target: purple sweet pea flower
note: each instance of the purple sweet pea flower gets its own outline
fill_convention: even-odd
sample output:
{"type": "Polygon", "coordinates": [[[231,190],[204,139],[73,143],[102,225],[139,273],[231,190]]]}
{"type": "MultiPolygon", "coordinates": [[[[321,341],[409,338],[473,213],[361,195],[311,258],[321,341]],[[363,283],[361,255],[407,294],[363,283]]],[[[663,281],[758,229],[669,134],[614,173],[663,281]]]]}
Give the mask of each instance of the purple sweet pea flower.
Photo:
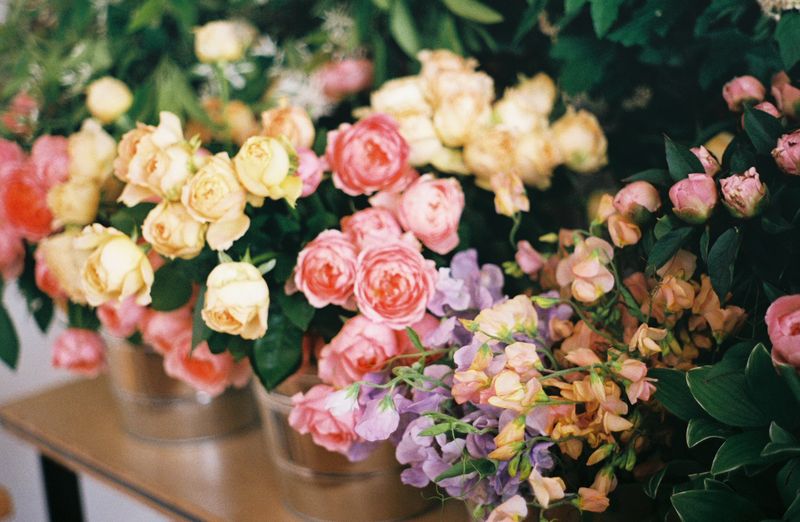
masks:
{"type": "Polygon", "coordinates": [[[545,473],[551,471],[555,466],[555,460],[550,450],[554,443],[548,442],[543,442],[533,446],[530,457],[533,468],[537,470],[541,473],[545,473]]]}
{"type": "Polygon", "coordinates": [[[456,254],[452,259],[450,268],[440,268],[436,284],[436,291],[429,302],[428,307],[433,314],[442,317],[471,310],[476,311],[490,306],[502,297],[502,289],[504,282],[503,272],[498,266],[489,264],[479,267],[477,260],[477,250],[471,249],[456,254]]]}
{"type": "Polygon", "coordinates": [[[382,397],[373,399],[367,402],[365,410],[362,417],[355,427],[355,432],[367,441],[387,440],[398,427],[400,418],[393,398],[389,393],[382,397]]]}

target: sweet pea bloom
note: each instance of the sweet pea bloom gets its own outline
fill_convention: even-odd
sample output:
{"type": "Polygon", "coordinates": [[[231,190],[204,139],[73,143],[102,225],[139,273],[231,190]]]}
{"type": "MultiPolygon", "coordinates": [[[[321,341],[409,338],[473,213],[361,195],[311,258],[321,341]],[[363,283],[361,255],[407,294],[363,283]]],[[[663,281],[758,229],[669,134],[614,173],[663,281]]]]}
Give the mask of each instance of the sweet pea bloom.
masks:
{"type": "Polygon", "coordinates": [[[331,386],[320,384],[308,390],[305,394],[297,393],[291,398],[293,407],[288,419],[290,425],[301,434],[310,434],[314,442],[330,451],[337,452],[346,455],[353,445],[362,439],[355,433],[355,426],[360,414],[356,411],[349,411],[335,417],[326,407],[326,400],[335,390],[331,386]]]}
{"type": "Polygon", "coordinates": [[[800,175],[800,130],[796,130],[791,133],[782,135],[779,139],[776,148],[772,150],[772,155],[780,169],[789,174],[796,175],[800,175]]]}
{"type": "Polygon", "coordinates": [[[369,195],[377,191],[389,188],[401,179],[406,172],[409,153],[408,145],[400,134],[396,122],[386,115],[376,114],[364,119],[354,125],[344,124],[337,130],[329,133],[326,154],[327,160],[333,172],[334,185],[347,194],[353,196],[364,194],[369,195]]]}
{"type": "Polygon", "coordinates": [[[608,230],[613,244],[620,248],[638,243],[641,238],[641,231],[638,225],[625,215],[619,214],[613,214],[607,219],[608,230]]]}
{"type": "Polygon", "coordinates": [[[399,414],[390,394],[387,394],[382,397],[371,399],[367,403],[361,418],[355,427],[355,432],[365,440],[370,441],[380,441],[388,439],[392,433],[396,431],[400,420],[399,414]]]}
{"type": "Polygon", "coordinates": [[[769,336],[772,343],[772,357],[775,364],[788,364],[796,368],[800,368],[800,294],[780,297],[773,302],[768,309],[765,318],[767,324],[769,336]]]}
{"type": "Polygon", "coordinates": [[[62,368],[90,378],[96,377],[105,369],[105,345],[99,334],[91,330],[76,328],[68,328],[56,340],[53,346],[52,365],[57,368],[62,368]]]}
{"type": "Polygon", "coordinates": [[[544,265],[544,259],[541,254],[534,249],[530,242],[525,240],[517,242],[517,251],[515,255],[515,260],[524,274],[531,275],[531,276],[536,274],[541,270],[544,265]]]}
{"type": "Polygon", "coordinates": [[[490,182],[491,188],[495,195],[495,211],[499,214],[512,217],[519,212],[527,212],[530,208],[530,203],[522,180],[517,174],[499,172],[491,177],[490,182]]]}
{"type": "Polygon", "coordinates": [[[742,111],[744,102],[753,102],[757,103],[763,101],[766,94],[766,89],[762,83],[756,78],[752,76],[747,75],[739,77],[736,77],[724,85],[722,93],[723,97],[728,105],[729,110],[734,111],[742,111]]]}
{"type": "Polygon", "coordinates": [[[716,157],[704,146],[697,147],[694,147],[689,150],[697,157],[701,164],[706,175],[713,177],[720,171],[721,167],[716,157]]]}
{"type": "Polygon", "coordinates": [[[388,240],[399,239],[402,235],[402,229],[391,211],[381,208],[372,207],[357,212],[341,219],[341,226],[343,234],[353,243],[358,251],[363,249],[372,244],[382,243],[388,240]]]}
{"type": "Polygon", "coordinates": [[[755,168],[751,168],[739,175],[730,176],[720,180],[723,203],[733,216],[741,218],[749,218],[758,215],[767,199],[768,193],[767,186],[761,182],[759,175],[755,168]]]}
{"type": "Polygon", "coordinates": [[[110,76],[106,76],[92,82],[87,88],[86,95],[86,106],[93,117],[105,124],[113,122],[126,112],[131,107],[133,100],[133,96],[127,85],[123,82],[110,76]]]}
{"type": "Polygon", "coordinates": [[[579,301],[586,303],[591,303],[612,289],[614,285],[614,276],[606,266],[613,258],[613,248],[608,242],[596,237],[590,237],[577,244],[573,253],[568,257],[559,262],[556,271],[556,279],[561,288],[570,285],[572,296],[579,301]]]}
{"type": "Polygon", "coordinates": [[[373,64],[371,60],[360,58],[347,58],[328,62],[321,67],[315,74],[321,83],[323,92],[327,97],[333,100],[339,100],[351,94],[357,93],[371,87],[373,80],[373,64]]]}
{"type": "Polygon", "coordinates": [[[140,305],[136,304],[134,298],[130,297],[118,303],[104,303],[97,308],[97,316],[101,324],[106,332],[115,337],[122,338],[126,338],[134,334],[139,327],[140,323],[146,314],[146,308],[140,305]]]}
{"type": "Polygon", "coordinates": [[[718,198],[716,185],[713,178],[704,174],[689,174],[688,177],[675,183],[669,190],[669,196],[673,206],[673,212],[684,221],[695,224],[702,223],[706,221],[717,204],[718,198]]]}
{"type": "Polygon", "coordinates": [[[489,515],[486,522],[517,522],[525,519],[528,514],[528,508],[526,502],[522,496],[515,495],[495,508],[489,515]]]}
{"type": "Polygon", "coordinates": [[[453,250],[459,243],[458,226],[464,207],[464,196],[460,183],[455,178],[437,179],[432,175],[427,174],[420,177],[403,192],[398,210],[399,220],[404,229],[411,232],[427,247],[439,254],[445,254],[453,250]]]}
{"type": "Polygon", "coordinates": [[[204,321],[212,330],[233,335],[238,335],[245,339],[258,339],[266,333],[269,302],[269,289],[258,269],[251,264],[243,262],[228,262],[219,264],[209,273],[206,284],[207,288],[201,314],[204,321]]]}
{"type": "Polygon", "coordinates": [[[542,507],[547,508],[551,501],[558,500],[564,498],[564,492],[566,487],[564,481],[558,477],[543,477],[539,471],[534,469],[531,474],[528,480],[537,501],[542,507]]]}
{"type": "Polygon", "coordinates": [[[627,185],[618,191],[613,200],[613,206],[619,213],[638,221],[652,213],[657,212],[661,206],[661,199],[657,189],[651,184],[645,181],[636,181],[627,185]]]}
{"type": "Polygon", "coordinates": [[[495,305],[480,312],[472,322],[471,330],[479,332],[478,338],[486,338],[486,336],[493,338],[506,339],[518,332],[524,333],[532,337],[536,334],[538,327],[538,315],[529,297],[521,294],[512,299],[495,305]]]}
{"type": "Polygon", "coordinates": [[[319,234],[314,240],[307,244],[299,254],[294,274],[294,284],[305,296],[309,303],[316,308],[322,308],[330,304],[353,308],[353,289],[356,277],[357,250],[353,244],[342,232],[335,230],[326,230],[319,234]]]}

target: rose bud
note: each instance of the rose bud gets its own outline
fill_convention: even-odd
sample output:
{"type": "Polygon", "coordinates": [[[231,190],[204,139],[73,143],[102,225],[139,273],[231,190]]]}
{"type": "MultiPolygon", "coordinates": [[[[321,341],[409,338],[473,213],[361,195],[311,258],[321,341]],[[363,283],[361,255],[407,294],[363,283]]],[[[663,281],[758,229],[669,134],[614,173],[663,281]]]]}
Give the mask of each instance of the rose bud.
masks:
{"type": "Polygon", "coordinates": [[[734,217],[749,218],[759,214],[768,198],[768,190],[766,185],[761,182],[760,177],[755,168],[752,167],[740,175],[734,175],[720,180],[723,203],[734,217]]]}
{"type": "Polygon", "coordinates": [[[698,158],[706,174],[712,177],[716,175],[720,170],[720,164],[716,157],[704,145],[690,149],[693,154],[698,158]]]}
{"type": "Polygon", "coordinates": [[[757,103],[763,101],[766,93],[764,85],[756,78],[752,76],[746,75],[747,76],[736,77],[724,85],[722,94],[730,110],[738,112],[742,110],[744,102],[753,102],[757,103]]]}
{"type": "Polygon", "coordinates": [[[673,205],[673,212],[684,221],[695,224],[702,223],[706,221],[716,205],[718,200],[717,189],[713,178],[704,174],[689,174],[688,178],[679,181],[672,186],[669,191],[669,197],[673,205]]]}
{"type": "Polygon", "coordinates": [[[110,76],[106,76],[91,83],[88,87],[86,93],[86,105],[92,116],[104,124],[112,123],[129,110],[133,101],[133,96],[127,85],[123,82],[110,76]]]}
{"type": "Polygon", "coordinates": [[[661,206],[661,200],[657,189],[651,184],[645,181],[636,181],[625,186],[615,195],[613,203],[616,210],[620,213],[637,221],[644,219],[651,213],[658,211],[661,206]]]}
{"type": "Polygon", "coordinates": [[[771,84],[771,92],[777,103],[778,107],[783,114],[792,117],[796,117],[800,111],[800,89],[791,85],[790,79],[786,73],[782,71],[772,77],[771,84]]]}
{"type": "Polygon", "coordinates": [[[800,175],[800,130],[796,130],[791,133],[782,135],[779,139],[776,148],[771,152],[779,168],[786,173],[794,175],[800,175]]]}

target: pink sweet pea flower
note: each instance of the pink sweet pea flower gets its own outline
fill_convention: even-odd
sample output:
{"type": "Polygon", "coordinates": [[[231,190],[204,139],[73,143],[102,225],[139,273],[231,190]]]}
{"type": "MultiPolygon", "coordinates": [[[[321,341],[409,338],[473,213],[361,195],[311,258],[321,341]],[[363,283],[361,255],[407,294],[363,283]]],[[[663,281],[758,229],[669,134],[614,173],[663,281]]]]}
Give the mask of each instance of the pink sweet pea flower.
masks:
{"type": "Polygon", "coordinates": [[[413,233],[426,247],[439,254],[445,254],[453,250],[459,243],[458,228],[464,205],[464,196],[460,183],[454,178],[436,179],[433,175],[427,174],[422,176],[403,192],[398,211],[399,220],[404,229],[413,233]]]}
{"type": "Polygon", "coordinates": [[[68,328],[56,340],[53,346],[52,365],[57,368],[62,368],[92,378],[97,376],[105,369],[105,345],[99,334],[91,330],[76,328],[68,328]]]}
{"type": "Polygon", "coordinates": [[[486,522],[517,522],[525,519],[528,514],[528,508],[526,503],[522,496],[515,495],[510,498],[495,508],[489,515],[486,522]]]}
{"type": "Polygon", "coordinates": [[[515,260],[519,266],[522,272],[530,276],[536,275],[544,266],[544,259],[540,253],[534,249],[530,242],[524,240],[517,243],[517,251],[515,255],[515,260]]]}
{"type": "Polygon", "coordinates": [[[335,416],[326,408],[326,402],[329,396],[334,393],[335,389],[325,384],[319,384],[308,390],[305,394],[297,393],[291,398],[293,407],[288,419],[290,426],[302,434],[310,434],[315,443],[330,451],[347,455],[349,449],[356,443],[362,441],[355,431],[355,426],[359,416],[359,411],[346,412],[341,415],[335,416]]]}
{"type": "Polygon", "coordinates": [[[769,336],[772,343],[772,358],[775,364],[788,364],[800,370],[800,294],[781,296],[771,304],[766,313],[765,319],[768,329],[769,336]]]}

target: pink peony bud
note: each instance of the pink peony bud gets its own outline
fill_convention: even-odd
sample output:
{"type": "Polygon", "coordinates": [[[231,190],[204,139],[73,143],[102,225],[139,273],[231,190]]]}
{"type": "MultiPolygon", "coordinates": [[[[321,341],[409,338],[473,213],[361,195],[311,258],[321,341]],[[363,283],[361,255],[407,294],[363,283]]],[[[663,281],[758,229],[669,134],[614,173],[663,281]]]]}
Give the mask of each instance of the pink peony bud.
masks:
{"type": "Polygon", "coordinates": [[[684,221],[695,224],[702,223],[706,221],[716,205],[718,200],[717,189],[713,178],[704,174],[689,174],[688,178],[679,181],[672,186],[669,191],[669,197],[673,205],[673,212],[684,221]]]}
{"type": "Polygon", "coordinates": [[[693,154],[700,160],[706,174],[713,177],[720,171],[720,164],[716,157],[704,146],[700,146],[690,149],[693,154]]]}
{"type": "Polygon", "coordinates": [[[779,168],[786,173],[794,175],[800,175],[800,130],[796,130],[791,133],[782,135],[779,139],[776,148],[771,152],[779,168]]]}
{"type": "Polygon", "coordinates": [[[651,184],[645,181],[635,181],[622,188],[615,196],[613,201],[614,207],[619,213],[638,221],[659,210],[661,206],[661,200],[657,189],[651,184]]]}
{"type": "Polygon", "coordinates": [[[747,76],[736,77],[724,85],[722,94],[730,110],[738,112],[742,110],[744,102],[759,102],[763,101],[766,94],[766,90],[763,84],[759,80],[752,76],[746,75],[747,76]]]}
{"type": "Polygon", "coordinates": [[[777,299],[771,304],[766,313],[765,320],[772,345],[772,358],[775,364],[788,364],[800,369],[800,294],[783,296],[777,299]]]}
{"type": "Polygon", "coordinates": [[[752,167],[740,175],[734,175],[720,180],[723,203],[734,217],[749,218],[758,214],[767,200],[768,193],[767,186],[761,182],[760,177],[755,168],[752,167]]]}
{"type": "MultiPolygon", "coordinates": [[[[782,115],[778,108],[770,102],[765,101],[753,106],[753,109],[759,110],[768,114],[777,119],[781,119],[782,115]]],[[[741,126],[744,127],[745,121],[744,114],[742,114],[741,121],[741,126]]]]}
{"type": "Polygon", "coordinates": [[[800,89],[791,85],[791,80],[785,72],[781,71],[772,77],[771,82],[771,91],[772,95],[775,99],[779,109],[784,114],[791,117],[796,117],[800,111],[800,89]]]}

